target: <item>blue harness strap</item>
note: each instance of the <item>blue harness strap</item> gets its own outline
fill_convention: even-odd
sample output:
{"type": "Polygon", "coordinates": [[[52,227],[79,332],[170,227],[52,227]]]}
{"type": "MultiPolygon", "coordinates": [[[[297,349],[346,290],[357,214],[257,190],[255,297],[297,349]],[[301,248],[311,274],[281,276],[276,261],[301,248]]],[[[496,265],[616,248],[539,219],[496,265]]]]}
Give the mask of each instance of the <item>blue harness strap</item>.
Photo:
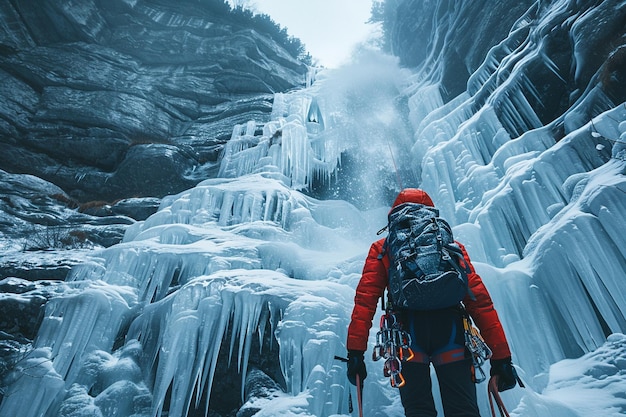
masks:
{"type": "MultiPolygon", "coordinates": [[[[447,344],[430,355],[425,352],[414,342],[412,347],[414,354],[413,358],[409,362],[428,364],[433,363],[433,365],[438,366],[465,360],[465,346],[462,346],[454,342],[456,331],[456,323],[453,323],[450,338],[447,344]]],[[[415,330],[413,320],[411,320],[410,326],[411,334],[415,335],[415,330]]]]}

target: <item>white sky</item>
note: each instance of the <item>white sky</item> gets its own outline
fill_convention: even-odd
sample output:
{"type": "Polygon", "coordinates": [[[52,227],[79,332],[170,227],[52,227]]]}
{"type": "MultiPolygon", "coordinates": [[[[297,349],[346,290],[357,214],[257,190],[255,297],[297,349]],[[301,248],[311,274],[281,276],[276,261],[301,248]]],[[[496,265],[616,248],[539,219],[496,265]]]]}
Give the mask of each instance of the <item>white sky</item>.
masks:
{"type": "Polygon", "coordinates": [[[336,67],[349,58],[353,46],[366,39],[372,26],[365,23],[370,17],[372,0],[254,0],[250,2],[255,12],[267,14],[282,27],[287,29],[289,35],[299,38],[305,46],[307,51],[322,65],[328,67],[336,67]]]}

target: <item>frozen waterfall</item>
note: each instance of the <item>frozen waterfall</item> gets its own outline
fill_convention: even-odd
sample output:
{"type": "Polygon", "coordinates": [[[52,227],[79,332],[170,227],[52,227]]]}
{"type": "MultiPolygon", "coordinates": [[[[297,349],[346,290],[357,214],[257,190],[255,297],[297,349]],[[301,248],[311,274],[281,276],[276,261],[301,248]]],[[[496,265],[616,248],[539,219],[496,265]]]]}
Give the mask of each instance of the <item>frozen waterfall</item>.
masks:
{"type": "MultiPolygon", "coordinates": [[[[572,368],[595,380],[582,388],[592,393],[601,389],[608,408],[626,410],[623,395],[615,387],[626,384],[626,342],[626,238],[623,232],[626,207],[626,104],[612,103],[597,90],[591,90],[559,120],[566,133],[557,143],[549,126],[542,126],[526,101],[531,92],[522,61],[496,83],[496,71],[512,62],[502,59],[520,46],[515,30],[489,57],[472,79],[467,92],[444,105],[436,84],[417,81],[388,57],[364,57],[351,67],[319,74],[312,87],[276,95],[272,117],[258,135],[256,121],[236,126],[224,151],[219,177],[206,180],[190,190],[164,198],[157,214],[128,228],[123,242],[100,252],[95,261],[73,268],[65,292],[47,304],[45,318],[30,355],[12,372],[0,410],[0,417],[63,416],[182,417],[199,407],[203,413],[221,398],[206,398],[220,381],[214,377],[220,367],[235,366],[244,382],[257,345],[260,354],[277,347],[283,388],[249,399],[243,409],[261,410],[256,415],[347,416],[349,386],[343,365],[332,358],[345,353],[345,338],[354,292],[369,245],[386,219],[385,189],[398,190],[397,173],[404,186],[423,186],[454,225],[456,237],[466,245],[498,308],[527,390],[516,389],[503,395],[516,417],[577,416],[577,403],[568,406],[564,396],[578,381],[572,368]],[[346,193],[333,200],[315,199],[305,194],[316,181],[330,184],[336,181],[346,156],[358,162],[350,170],[352,188],[341,190],[359,196],[367,210],[348,203],[346,193]],[[395,98],[405,95],[407,109],[395,98]]],[[[380,364],[370,362],[364,407],[373,415],[402,416],[397,395],[382,375],[380,364]]],[[[486,388],[479,386],[480,406],[486,412],[486,388]]]]}

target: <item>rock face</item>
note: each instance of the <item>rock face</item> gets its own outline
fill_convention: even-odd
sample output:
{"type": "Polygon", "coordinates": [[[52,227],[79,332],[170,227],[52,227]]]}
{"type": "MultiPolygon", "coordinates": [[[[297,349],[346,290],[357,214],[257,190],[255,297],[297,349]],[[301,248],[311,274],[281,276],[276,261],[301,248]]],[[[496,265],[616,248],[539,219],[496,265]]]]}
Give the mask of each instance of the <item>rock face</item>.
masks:
{"type": "Polygon", "coordinates": [[[55,184],[79,201],[100,200],[110,201],[130,197],[159,197],[186,189],[212,173],[223,142],[229,138],[234,125],[253,119],[262,121],[268,117],[274,93],[304,84],[307,67],[292,57],[268,36],[247,28],[219,7],[220,1],[202,2],[183,1],[174,3],[162,0],[87,0],[82,2],[43,0],[36,5],[26,0],[10,0],[0,5],[0,139],[4,151],[0,154],[0,169],[13,173],[29,173],[55,184]]]}
{"type": "Polygon", "coordinates": [[[123,227],[117,230],[115,225],[123,226],[131,224],[145,215],[146,210],[152,212],[156,211],[156,203],[151,199],[135,199],[123,200],[110,207],[101,202],[93,206],[77,207],[75,202],[57,186],[32,175],[10,174],[0,169],[0,236],[11,239],[13,245],[20,244],[24,250],[38,250],[67,247],[75,249],[89,242],[102,246],[109,246],[119,241],[124,233],[123,227]]]}

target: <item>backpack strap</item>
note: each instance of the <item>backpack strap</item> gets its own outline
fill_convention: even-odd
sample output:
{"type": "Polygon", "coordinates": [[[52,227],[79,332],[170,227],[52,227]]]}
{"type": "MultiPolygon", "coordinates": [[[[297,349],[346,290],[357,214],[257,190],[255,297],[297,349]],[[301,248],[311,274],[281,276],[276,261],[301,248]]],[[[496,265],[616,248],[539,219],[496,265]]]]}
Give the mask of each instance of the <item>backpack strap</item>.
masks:
{"type": "Polygon", "coordinates": [[[471,272],[471,269],[464,260],[463,267],[457,259],[464,259],[462,250],[458,247],[453,245],[445,245],[444,254],[448,254],[446,259],[458,272],[464,276],[466,281],[467,287],[467,292],[472,300],[473,301],[477,301],[475,296],[469,287],[469,279],[468,277],[471,272]],[[456,256],[449,256],[449,252],[452,252],[456,256]]]}
{"type": "MultiPolygon", "coordinates": [[[[472,272],[469,266],[463,261],[463,266],[452,257],[448,257],[450,262],[458,271],[467,275],[472,272]]],[[[464,259],[463,253],[461,249],[457,246],[453,245],[445,245],[445,249],[449,252],[455,253],[459,259],[464,259]]]]}
{"type": "Polygon", "coordinates": [[[388,245],[387,243],[387,239],[385,239],[381,252],[378,254],[377,259],[382,261],[383,257],[387,251],[388,245]]]}

